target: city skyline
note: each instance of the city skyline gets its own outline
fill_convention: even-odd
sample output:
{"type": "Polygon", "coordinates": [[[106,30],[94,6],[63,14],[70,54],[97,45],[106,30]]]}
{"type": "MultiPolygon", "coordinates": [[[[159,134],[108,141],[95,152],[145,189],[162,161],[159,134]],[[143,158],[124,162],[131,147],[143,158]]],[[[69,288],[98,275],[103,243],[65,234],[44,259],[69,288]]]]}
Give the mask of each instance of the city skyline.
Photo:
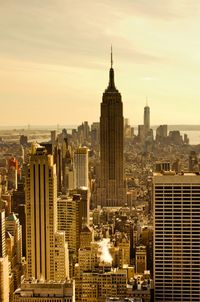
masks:
{"type": "Polygon", "coordinates": [[[108,0],[98,1],[65,1],[34,1],[34,3],[22,0],[13,2],[3,1],[0,5],[1,27],[0,31],[1,41],[0,59],[1,65],[0,78],[1,82],[0,93],[3,114],[1,120],[1,125],[10,125],[79,124],[83,118],[90,123],[95,120],[99,121],[101,93],[107,82],[107,69],[109,65],[109,49],[112,42],[114,50],[114,66],[117,76],[117,84],[123,96],[124,108],[124,116],[129,118],[131,124],[142,124],[143,110],[147,95],[151,109],[151,124],[198,124],[199,95],[198,86],[199,74],[198,67],[200,60],[198,48],[198,38],[200,30],[197,23],[199,15],[200,3],[194,0],[165,3],[154,1],[150,3],[144,0],[131,3],[127,0],[121,4],[119,0],[114,3],[108,0]],[[175,104],[179,112],[174,117],[175,104]]]}

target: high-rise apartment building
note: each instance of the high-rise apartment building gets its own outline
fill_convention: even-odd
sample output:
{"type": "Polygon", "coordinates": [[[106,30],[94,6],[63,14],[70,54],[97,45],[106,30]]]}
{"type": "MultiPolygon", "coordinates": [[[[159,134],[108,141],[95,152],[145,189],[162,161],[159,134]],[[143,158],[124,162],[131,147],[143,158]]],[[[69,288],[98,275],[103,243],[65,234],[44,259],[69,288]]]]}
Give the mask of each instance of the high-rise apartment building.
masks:
{"type": "Polygon", "coordinates": [[[63,232],[58,238],[57,229],[57,196],[56,173],[56,168],[53,162],[53,155],[47,155],[44,147],[37,145],[32,147],[32,153],[30,159],[30,163],[27,168],[26,179],[26,247],[27,273],[27,277],[32,277],[36,279],[53,280],[57,281],[58,276],[60,281],[66,279],[67,269],[67,265],[65,262],[66,257],[59,261],[55,261],[58,251],[62,255],[66,248],[64,242],[65,233],[63,232]],[[59,250],[54,250],[57,248],[59,243],[59,250]],[[61,236],[63,236],[63,240],[61,240],[61,236]]]}
{"type": "Polygon", "coordinates": [[[88,187],[88,148],[86,147],[80,147],[75,151],[74,156],[74,163],[76,179],[76,186],[77,188],[84,187],[88,187]]]}
{"type": "Polygon", "coordinates": [[[200,199],[200,176],[194,173],[176,174],[172,172],[164,172],[163,174],[159,173],[154,174],[153,183],[154,207],[154,267],[155,299],[156,302],[170,301],[172,302],[177,301],[182,302],[199,301],[200,293],[200,241],[199,231],[200,229],[200,209],[199,205],[200,199]]]}
{"type": "Polygon", "coordinates": [[[120,206],[124,204],[125,198],[123,158],[123,151],[124,129],[123,106],[121,99],[121,95],[115,86],[114,79],[114,72],[112,58],[112,52],[111,54],[111,66],[109,76],[109,84],[103,95],[101,106],[100,127],[100,170],[101,168],[100,177],[100,186],[97,191],[97,203],[103,206],[120,206]]]}

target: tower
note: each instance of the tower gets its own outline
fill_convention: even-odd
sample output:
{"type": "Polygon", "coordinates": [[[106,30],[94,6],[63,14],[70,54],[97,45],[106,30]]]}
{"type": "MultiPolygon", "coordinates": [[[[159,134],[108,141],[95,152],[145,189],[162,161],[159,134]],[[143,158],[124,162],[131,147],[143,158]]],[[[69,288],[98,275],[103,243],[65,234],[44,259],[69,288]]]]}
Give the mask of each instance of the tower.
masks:
{"type": "Polygon", "coordinates": [[[150,108],[147,103],[146,106],[144,108],[144,133],[145,137],[148,136],[148,133],[150,129],[150,108]]]}
{"type": "Polygon", "coordinates": [[[177,301],[181,302],[186,301],[199,301],[200,293],[200,276],[199,272],[200,268],[200,256],[199,252],[200,242],[199,232],[200,210],[199,206],[200,194],[200,176],[195,173],[177,174],[167,171],[162,174],[158,173],[154,174],[153,183],[154,207],[154,270],[155,302],[168,301],[170,302],[177,301]]]}
{"type": "Polygon", "coordinates": [[[101,106],[100,127],[100,186],[97,192],[97,203],[103,206],[119,206],[123,205],[125,198],[124,178],[123,159],[124,122],[123,113],[123,105],[121,99],[121,95],[115,86],[114,79],[114,74],[112,54],[112,48],[111,51],[111,66],[109,74],[109,82],[108,86],[103,95],[101,106]]]}

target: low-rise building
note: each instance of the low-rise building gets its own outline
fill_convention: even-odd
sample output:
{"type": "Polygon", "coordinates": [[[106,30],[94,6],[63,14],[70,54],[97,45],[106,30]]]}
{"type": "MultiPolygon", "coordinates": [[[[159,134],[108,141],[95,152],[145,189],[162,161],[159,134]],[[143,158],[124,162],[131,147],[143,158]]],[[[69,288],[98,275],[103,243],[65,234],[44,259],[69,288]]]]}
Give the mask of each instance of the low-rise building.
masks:
{"type": "Polygon", "coordinates": [[[20,288],[15,291],[14,296],[14,302],[69,302],[75,302],[75,286],[74,282],[63,281],[59,282],[51,281],[47,281],[31,279],[28,279],[23,281],[20,288]]]}

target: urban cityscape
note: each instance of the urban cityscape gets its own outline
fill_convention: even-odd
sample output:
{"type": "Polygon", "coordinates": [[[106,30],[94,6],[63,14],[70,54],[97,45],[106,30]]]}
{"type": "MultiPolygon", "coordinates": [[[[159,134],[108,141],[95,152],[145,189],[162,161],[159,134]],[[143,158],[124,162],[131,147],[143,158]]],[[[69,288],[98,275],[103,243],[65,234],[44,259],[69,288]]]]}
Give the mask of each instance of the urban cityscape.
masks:
{"type": "MultiPolygon", "coordinates": [[[[0,302],[166,302],[200,302],[200,133],[200,125],[176,125],[176,116],[182,110],[174,105],[174,112],[170,113],[174,119],[174,125],[165,122],[165,113],[160,103],[160,124],[152,123],[153,108],[151,97],[144,95],[141,105],[142,116],[137,118],[143,122],[137,125],[129,121],[130,116],[124,116],[126,104],[117,79],[121,71],[116,69],[115,48],[111,46],[104,75],[107,85],[99,92],[100,98],[92,104],[100,109],[97,119],[91,108],[90,121],[86,120],[81,111],[84,103],[78,108],[82,117],[78,125],[74,112],[69,110],[67,113],[75,124],[70,126],[66,119],[66,126],[62,126],[62,121],[55,126],[48,126],[48,113],[37,107],[38,115],[43,114],[44,123],[40,126],[31,122],[25,126],[26,120],[15,124],[0,125],[0,302]],[[195,140],[190,134],[192,130],[196,132],[195,140]]],[[[0,101],[3,115],[5,105],[0,101]]],[[[52,109],[58,107],[55,99],[52,109]]],[[[59,111],[65,110],[60,106],[59,111]]]]}
{"type": "MultiPolygon", "coordinates": [[[[100,122],[94,122],[90,125],[85,121],[69,133],[66,129],[51,130],[48,140],[40,142],[29,142],[28,136],[23,134],[17,136],[10,131],[10,135],[2,136],[0,144],[1,156],[0,162],[1,188],[1,229],[0,246],[1,250],[0,267],[1,301],[85,301],[133,301],[137,302],[164,301],[199,301],[200,296],[199,279],[200,265],[199,242],[199,202],[200,198],[199,159],[200,145],[190,145],[187,133],[182,137],[179,130],[169,131],[167,125],[157,126],[155,138],[150,123],[150,108],[147,104],[144,108],[144,123],[138,126],[137,136],[127,118],[123,118],[123,104],[121,95],[115,85],[112,52],[108,86],[102,96],[100,122]]],[[[42,139],[42,133],[38,132],[37,139],[42,139]]]]}

